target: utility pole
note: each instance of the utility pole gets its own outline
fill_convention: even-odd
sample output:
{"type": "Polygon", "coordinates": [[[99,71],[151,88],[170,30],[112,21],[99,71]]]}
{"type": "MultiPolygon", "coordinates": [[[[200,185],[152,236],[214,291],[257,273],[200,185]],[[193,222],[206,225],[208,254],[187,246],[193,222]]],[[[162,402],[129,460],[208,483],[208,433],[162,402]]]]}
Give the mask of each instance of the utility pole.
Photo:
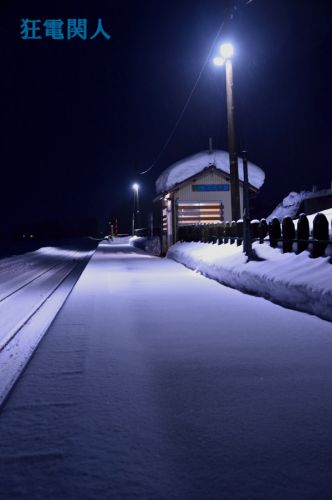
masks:
{"type": "Polygon", "coordinates": [[[239,187],[238,166],[238,162],[236,148],[235,130],[234,109],[233,84],[233,72],[232,59],[234,51],[233,47],[231,43],[225,43],[220,46],[220,56],[215,57],[213,61],[216,66],[221,66],[225,65],[226,71],[226,89],[227,111],[228,140],[230,171],[231,203],[232,220],[237,221],[240,217],[240,200],[239,187]]]}
{"type": "Polygon", "coordinates": [[[249,194],[248,167],[247,158],[247,152],[242,150],[243,166],[243,175],[244,179],[243,188],[243,251],[247,256],[249,261],[251,259],[253,254],[252,251],[252,247],[250,225],[250,217],[249,194]]]}
{"type": "Polygon", "coordinates": [[[138,198],[139,185],[135,182],[132,186],[134,196],[133,199],[133,205],[132,226],[132,234],[134,237],[135,233],[135,228],[139,227],[139,196],[138,198]]]}
{"type": "Polygon", "coordinates": [[[150,238],[154,237],[153,236],[153,228],[154,224],[153,219],[153,213],[151,213],[153,212],[149,213],[148,221],[149,233],[150,238]]]}
{"type": "Polygon", "coordinates": [[[232,219],[236,221],[240,218],[240,200],[239,187],[238,166],[238,162],[236,150],[235,128],[234,111],[233,82],[233,70],[231,58],[227,58],[225,62],[226,70],[226,87],[227,109],[228,138],[230,169],[231,202],[232,219]]]}
{"type": "Polygon", "coordinates": [[[137,228],[140,228],[140,218],[139,201],[139,190],[137,187],[136,194],[136,220],[137,228]]]}

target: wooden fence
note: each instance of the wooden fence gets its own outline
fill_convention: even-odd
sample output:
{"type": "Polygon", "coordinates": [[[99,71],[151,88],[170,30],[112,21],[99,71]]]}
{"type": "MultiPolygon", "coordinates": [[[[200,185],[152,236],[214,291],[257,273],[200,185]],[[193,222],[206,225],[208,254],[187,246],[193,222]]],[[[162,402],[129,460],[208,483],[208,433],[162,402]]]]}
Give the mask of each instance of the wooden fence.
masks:
{"type": "MultiPolygon", "coordinates": [[[[273,247],[280,247],[284,253],[289,252],[294,252],[298,254],[305,250],[309,251],[311,257],[314,258],[332,253],[332,242],[329,236],[329,225],[328,220],[324,214],[319,213],[314,217],[312,233],[310,233],[309,221],[305,214],[301,214],[296,229],[293,220],[289,217],[285,217],[281,222],[276,218],[272,219],[269,223],[264,219],[251,221],[250,226],[250,235],[252,241],[267,242],[273,247]],[[331,252],[327,252],[328,245],[331,250],[331,252]]],[[[178,231],[178,240],[184,242],[199,242],[223,244],[227,243],[241,245],[243,241],[243,221],[236,221],[217,224],[211,224],[189,225],[180,227],[178,231]]]]}

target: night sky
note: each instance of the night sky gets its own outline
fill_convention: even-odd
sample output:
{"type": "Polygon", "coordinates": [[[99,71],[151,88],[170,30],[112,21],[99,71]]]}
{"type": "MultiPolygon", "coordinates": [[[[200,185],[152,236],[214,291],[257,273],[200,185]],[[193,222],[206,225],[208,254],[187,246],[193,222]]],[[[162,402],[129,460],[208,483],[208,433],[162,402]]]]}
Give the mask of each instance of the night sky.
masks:
{"type": "MultiPolygon", "coordinates": [[[[31,224],[56,219],[69,224],[95,215],[101,226],[110,218],[118,217],[122,233],[129,230],[133,195],[131,183],[140,182],[143,217],[149,211],[155,193],[154,182],[160,173],[173,162],[207,148],[210,135],[216,148],[227,149],[227,132],[224,71],[207,64],[193,97],[169,145],[153,169],[146,175],[139,174],[155,161],[174,126],[208,54],[225,14],[226,0],[131,1],[70,1],[13,1],[2,1],[0,9],[1,36],[1,169],[2,173],[0,234],[11,230],[21,223],[31,224]],[[98,17],[111,38],[55,40],[44,37],[40,40],[23,40],[20,35],[21,19],[87,19],[89,36],[96,30],[98,17]]],[[[332,84],[332,3],[328,0],[253,0],[249,3],[239,0],[232,19],[226,18],[225,28],[217,41],[231,40],[235,46],[234,83],[238,151],[247,149],[249,159],[266,170],[266,181],[257,201],[257,216],[264,216],[292,190],[329,187],[331,178],[332,84]]]]}

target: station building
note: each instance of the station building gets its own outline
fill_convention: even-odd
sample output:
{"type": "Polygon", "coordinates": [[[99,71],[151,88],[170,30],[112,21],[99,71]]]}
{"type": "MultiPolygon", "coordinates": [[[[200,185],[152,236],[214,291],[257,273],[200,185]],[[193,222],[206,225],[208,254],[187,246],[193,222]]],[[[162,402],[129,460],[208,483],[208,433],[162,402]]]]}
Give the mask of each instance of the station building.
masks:
{"type": "MultiPolygon", "coordinates": [[[[156,182],[157,196],[154,200],[159,203],[162,221],[162,243],[164,252],[171,245],[177,241],[178,228],[184,225],[206,223],[215,223],[232,220],[231,211],[231,192],[229,166],[229,153],[218,149],[217,151],[203,151],[177,162],[166,169],[159,177],[156,182]]],[[[262,169],[248,161],[249,191],[256,194],[264,182],[265,175],[262,169]]],[[[243,212],[243,169],[241,160],[239,157],[239,181],[241,213],[243,212]]]]}

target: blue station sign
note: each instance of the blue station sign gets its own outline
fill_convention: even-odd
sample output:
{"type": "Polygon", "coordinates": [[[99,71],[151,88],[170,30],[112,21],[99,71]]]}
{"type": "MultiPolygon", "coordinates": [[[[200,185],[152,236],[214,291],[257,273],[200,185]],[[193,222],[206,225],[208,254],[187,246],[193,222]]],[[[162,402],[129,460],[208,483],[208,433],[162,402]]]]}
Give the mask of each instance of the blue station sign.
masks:
{"type": "Polygon", "coordinates": [[[192,187],[192,191],[229,191],[229,184],[193,184],[192,187]]]}

